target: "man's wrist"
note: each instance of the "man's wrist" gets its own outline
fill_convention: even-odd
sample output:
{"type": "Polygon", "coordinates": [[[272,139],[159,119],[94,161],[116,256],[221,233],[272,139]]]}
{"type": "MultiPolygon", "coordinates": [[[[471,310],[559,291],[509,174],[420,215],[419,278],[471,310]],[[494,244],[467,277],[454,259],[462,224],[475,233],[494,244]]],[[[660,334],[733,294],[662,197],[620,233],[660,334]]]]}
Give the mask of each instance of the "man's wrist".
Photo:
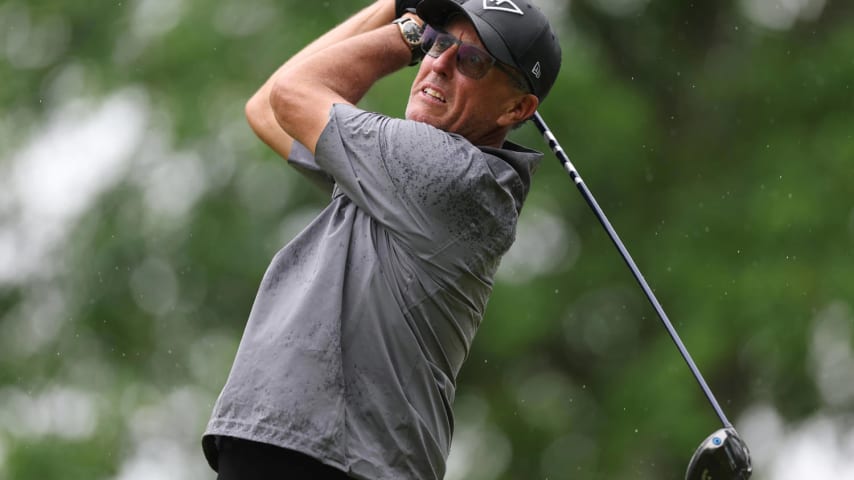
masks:
{"type": "Polygon", "coordinates": [[[411,61],[409,65],[413,66],[418,64],[425,55],[421,47],[421,39],[423,32],[423,24],[417,16],[413,14],[408,13],[393,21],[399,28],[403,40],[410,49],[411,55],[411,61]]]}

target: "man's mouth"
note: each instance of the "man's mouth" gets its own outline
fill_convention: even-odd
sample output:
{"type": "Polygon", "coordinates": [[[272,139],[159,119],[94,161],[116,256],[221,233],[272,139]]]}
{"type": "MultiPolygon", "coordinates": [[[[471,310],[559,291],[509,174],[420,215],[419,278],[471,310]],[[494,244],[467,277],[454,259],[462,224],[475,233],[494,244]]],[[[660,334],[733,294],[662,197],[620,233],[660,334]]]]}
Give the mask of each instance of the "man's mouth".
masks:
{"type": "Polygon", "coordinates": [[[439,101],[444,103],[446,100],[444,96],[439,92],[429,87],[424,87],[426,88],[422,89],[422,93],[439,101]]]}

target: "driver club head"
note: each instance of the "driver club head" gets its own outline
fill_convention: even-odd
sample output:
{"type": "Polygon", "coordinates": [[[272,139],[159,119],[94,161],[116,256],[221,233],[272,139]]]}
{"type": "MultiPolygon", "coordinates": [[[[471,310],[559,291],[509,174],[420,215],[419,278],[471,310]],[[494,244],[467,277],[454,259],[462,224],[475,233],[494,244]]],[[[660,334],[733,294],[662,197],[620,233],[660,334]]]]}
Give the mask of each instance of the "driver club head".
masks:
{"type": "Polygon", "coordinates": [[[685,479],[690,480],[747,480],[751,476],[752,468],[749,450],[733,428],[721,428],[712,434],[703,441],[692,456],[687,469],[685,479]]]}

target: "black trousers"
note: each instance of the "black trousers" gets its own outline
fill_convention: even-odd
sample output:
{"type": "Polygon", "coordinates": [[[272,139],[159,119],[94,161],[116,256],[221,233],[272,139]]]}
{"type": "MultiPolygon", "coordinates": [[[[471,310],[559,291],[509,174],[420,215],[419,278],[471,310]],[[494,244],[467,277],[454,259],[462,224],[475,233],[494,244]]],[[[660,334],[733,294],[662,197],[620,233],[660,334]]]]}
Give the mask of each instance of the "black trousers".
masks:
{"type": "Polygon", "coordinates": [[[218,480],[353,480],[343,472],[301,453],[266,444],[229,437],[220,437],[219,441],[218,470],[218,480]]]}

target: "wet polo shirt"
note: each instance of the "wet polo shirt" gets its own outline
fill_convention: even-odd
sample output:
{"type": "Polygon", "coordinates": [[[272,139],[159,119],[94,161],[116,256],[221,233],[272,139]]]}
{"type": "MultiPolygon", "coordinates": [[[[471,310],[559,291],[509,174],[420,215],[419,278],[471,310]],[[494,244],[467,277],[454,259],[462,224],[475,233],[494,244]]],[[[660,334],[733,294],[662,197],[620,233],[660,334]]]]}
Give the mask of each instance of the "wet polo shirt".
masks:
{"type": "Polygon", "coordinates": [[[541,154],[507,142],[502,149],[474,146],[465,139],[418,122],[395,119],[337,103],[316,147],[316,167],[335,181],[330,203],[303,231],[276,254],[262,280],[228,379],[215,405],[203,442],[207,459],[216,466],[216,435],[230,436],[271,444],[308,454],[361,480],[442,479],[451,442],[455,381],[484,313],[500,259],[514,241],[517,219],[541,154]]]}

